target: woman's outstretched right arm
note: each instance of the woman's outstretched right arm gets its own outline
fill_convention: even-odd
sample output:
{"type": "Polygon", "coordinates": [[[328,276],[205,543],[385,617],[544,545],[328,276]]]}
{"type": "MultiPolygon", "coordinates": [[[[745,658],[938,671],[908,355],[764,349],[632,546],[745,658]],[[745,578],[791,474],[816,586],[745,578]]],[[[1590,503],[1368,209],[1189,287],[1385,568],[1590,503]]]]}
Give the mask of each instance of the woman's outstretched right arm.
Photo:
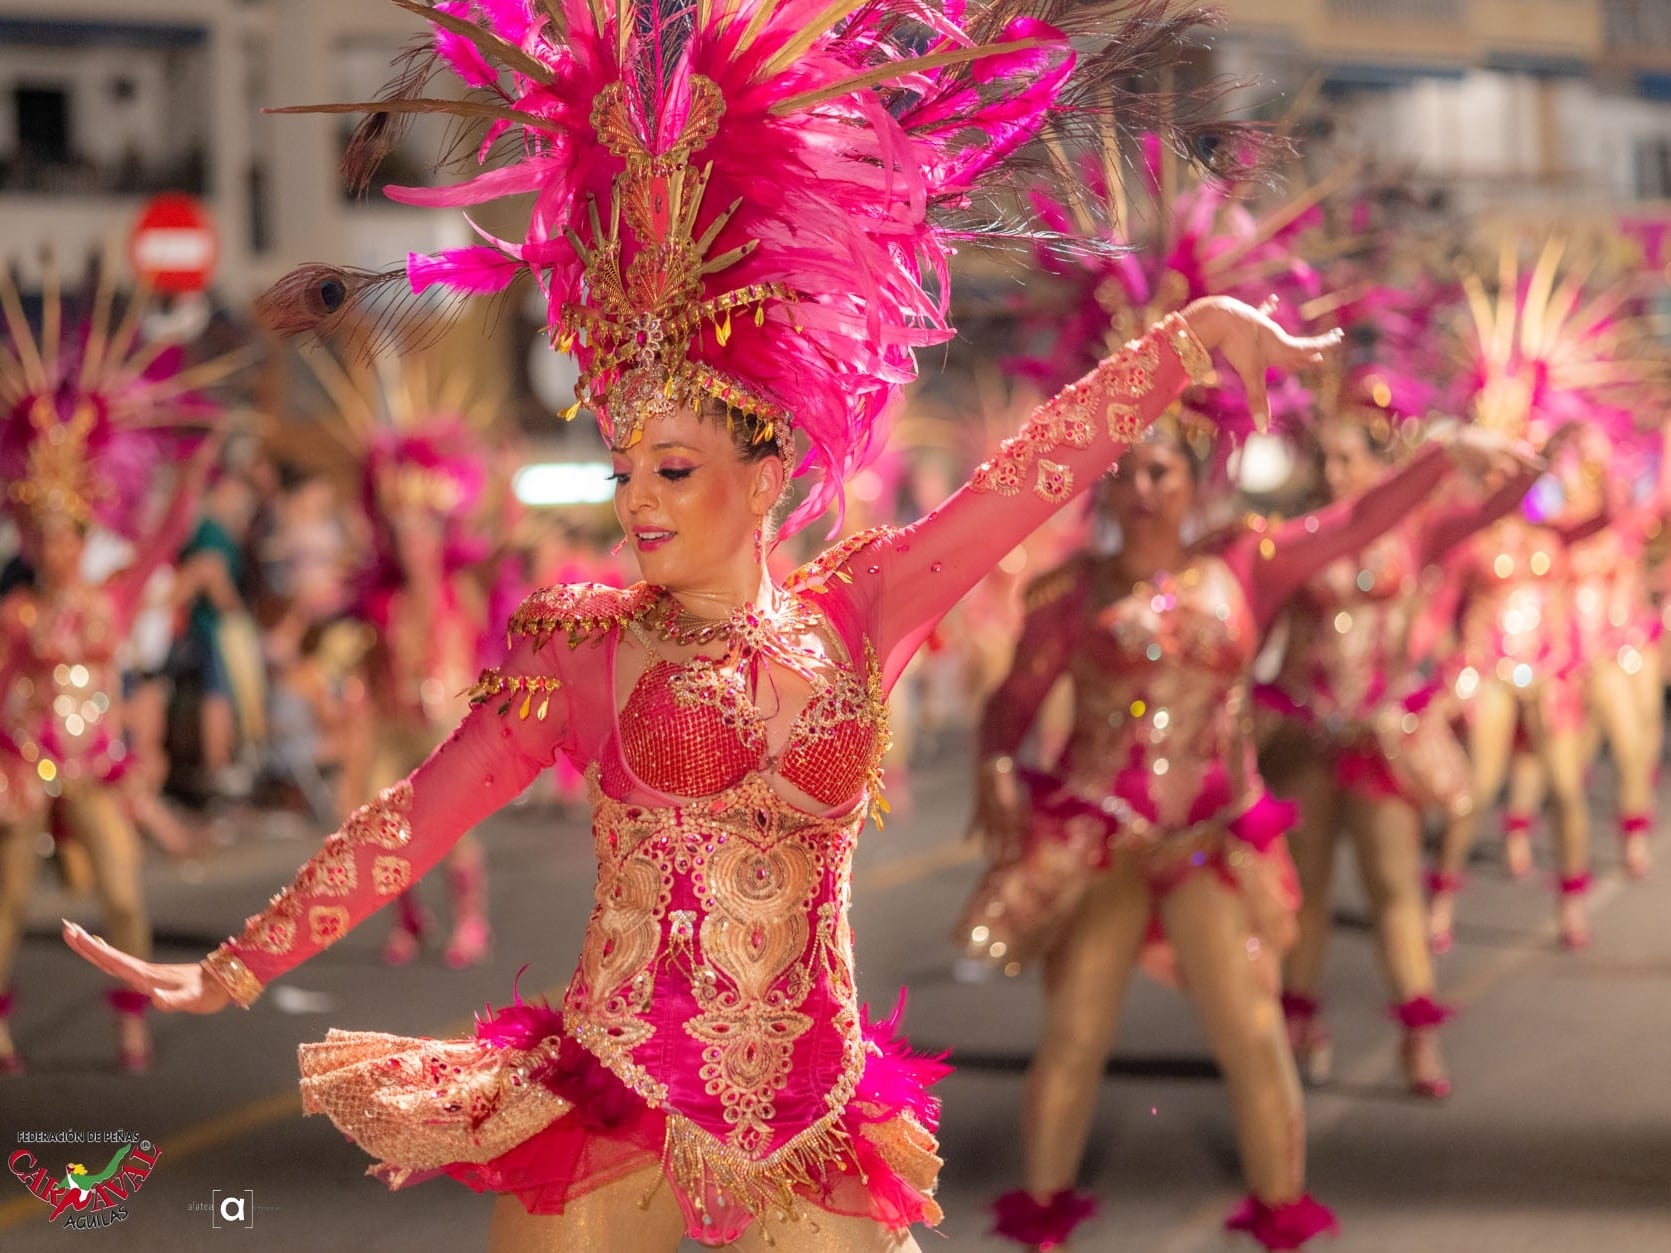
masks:
{"type": "Polygon", "coordinates": [[[66,922],[65,941],[90,962],[148,995],[160,1009],[213,1013],[231,1000],[248,1008],[268,983],[328,947],[428,872],[466,831],[517,796],[541,770],[553,764],[566,739],[572,716],[560,669],[570,650],[558,642],[526,635],[517,640],[504,667],[484,672],[471,693],[473,709],[421,766],[350,816],[264,909],[199,965],[158,966],[123,954],[66,922]]]}

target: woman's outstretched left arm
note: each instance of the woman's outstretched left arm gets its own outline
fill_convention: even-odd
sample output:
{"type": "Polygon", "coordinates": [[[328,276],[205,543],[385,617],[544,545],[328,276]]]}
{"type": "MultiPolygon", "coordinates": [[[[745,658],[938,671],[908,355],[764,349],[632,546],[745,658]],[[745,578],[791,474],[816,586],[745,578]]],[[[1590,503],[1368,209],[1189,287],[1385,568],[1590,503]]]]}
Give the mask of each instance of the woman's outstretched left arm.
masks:
{"type": "Polygon", "coordinates": [[[838,588],[859,619],[858,626],[876,649],[885,685],[891,685],[940,617],[1012,548],[1110,468],[1127,447],[1195,381],[1210,371],[1209,349],[1218,348],[1244,378],[1255,413],[1263,412],[1266,368],[1290,368],[1318,360],[1337,337],[1293,339],[1261,312],[1235,301],[1212,297],[1168,316],[1044,404],[951,498],[909,527],[865,533],[834,548],[799,577],[802,584],[838,588]]]}

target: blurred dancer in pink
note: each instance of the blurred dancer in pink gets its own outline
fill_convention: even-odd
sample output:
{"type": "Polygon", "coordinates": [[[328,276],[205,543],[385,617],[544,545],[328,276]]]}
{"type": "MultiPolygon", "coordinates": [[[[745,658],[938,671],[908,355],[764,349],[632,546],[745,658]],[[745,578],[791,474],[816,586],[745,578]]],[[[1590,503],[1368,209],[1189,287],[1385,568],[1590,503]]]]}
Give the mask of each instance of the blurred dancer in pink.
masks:
{"type": "MultiPolygon", "coordinates": [[[[1563,946],[1579,950],[1590,943],[1585,897],[1589,887],[1589,811],[1584,789],[1584,702],[1579,645],[1579,603],[1569,555],[1572,545],[1604,530],[1610,520],[1604,508],[1585,520],[1540,520],[1531,509],[1505,518],[1477,537],[1449,562],[1452,593],[1461,599],[1459,654],[1451,670],[1457,695],[1465,702],[1473,777],[1474,809],[1450,825],[1431,881],[1430,936],[1441,951],[1451,943],[1456,899],[1480,816],[1495,802],[1509,769],[1518,726],[1540,763],[1555,802],[1557,932],[1563,946]]],[[[1564,441],[1584,424],[1618,425],[1652,368],[1624,316],[1632,296],[1627,283],[1591,290],[1584,266],[1562,271],[1563,246],[1557,241],[1545,245],[1530,273],[1522,273],[1512,249],[1505,248],[1494,294],[1472,273],[1464,281],[1472,316],[1462,341],[1469,363],[1459,400],[1480,424],[1543,447],[1556,437],[1564,441]]],[[[1512,811],[1505,817],[1505,852],[1511,872],[1524,875],[1531,867],[1526,835],[1531,815],[1512,811]]]]}
{"type": "MultiPolygon", "coordinates": [[[[1573,529],[1589,519],[1605,516],[1607,526],[1569,544],[1579,672],[1587,716],[1583,760],[1588,763],[1604,739],[1616,770],[1618,831],[1623,866],[1631,877],[1644,877],[1651,867],[1650,837],[1655,826],[1654,791],[1663,738],[1663,685],[1660,661],[1661,621],[1648,597],[1644,567],[1646,543],[1661,528],[1666,512],[1668,474],[1662,454],[1658,484],[1645,500],[1630,500],[1630,468],[1642,461],[1639,448],[1611,444],[1599,428],[1587,428],[1554,465],[1563,499],[1556,523],[1573,529]]],[[[1517,832],[1527,829],[1545,801],[1546,781],[1542,763],[1534,754],[1521,752],[1512,766],[1505,824],[1517,832]]]]}
{"type": "MultiPolygon", "coordinates": [[[[1320,1007],[1325,951],[1331,926],[1333,864],[1340,833],[1349,833],[1375,924],[1382,973],[1394,995],[1388,1015],[1403,1028],[1401,1059],[1410,1090],[1421,1097],[1445,1097],[1451,1090],[1435,1034],[1451,1011],[1435,1001],[1434,974],[1427,944],[1421,842],[1424,809],[1455,819],[1468,815],[1473,804],[1467,761],[1448,724],[1441,686],[1413,675],[1408,640],[1425,569],[1519,503],[1538,475],[1529,461],[1514,461],[1503,448],[1495,486],[1480,500],[1448,494],[1411,513],[1362,551],[1333,563],[1305,582],[1286,616],[1289,630],[1282,673],[1259,696],[1302,730],[1298,748],[1285,736],[1268,753],[1273,790],[1298,804],[1300,819],[1288,840],[1299,874],[1302,899],[1296,944],[1284,962],[1282,1003],[1299,1069],[1310,1082],[1328,1077],[1331,1048],[1320,1007]]],[[[1385,366],[1364,369],[1344,381],[1316,431],[1327,491],[1335,499],[1360,494],[1389,473],[1401,418],[1426,407],[1417,378],[1385,366]]]]}
{"type": "MultiPolygon", "coordinates": [[[[1027,1188],[999,1202],[1001,1232],[1044,1249],[1063,1242],[1090,1207],[1071,1192],[1125,988],[1145,944],[1165,936],[1230,1090],[1249,1197],[1230,1222],[1272,1248],[1294,1248],[1334,1224],[1328,1211],[1304,1194],[1303,1116],[1294,1064],[1278,1006],[1278,960],[1293,938],[1297,894],[1283,838],[1294,810],[1268,795],[1255,767],[1249,672],[1262,635],[1286,601],[1325,568],[1388,531],[1448,475],[1452,457],[1433,446],[1372,486],[1309,516],[1278,524],[1257,519],[1201,546],[1185,546],[1180,530],[1197,494],[1189,440],[1165,422],[1125,457],[1106,491],[1107,508],[1121,526],[1122,549],[1110,557],[1081,556],[1035,586],[1014,669],[990,699],[981,725],[977,823],[1002,850],[999,861],[1078,862],[1078,876],[1095,875],[1054,934],[1041,931],[1022,898],[1013,917],[1002,908],[971,911],[969,940],[998,960],[1045,952],[1048,1009],[1041,1044],[1029,1074],[1023,1141],[1027,1188]],[[1048,775],[1018,772],[1015,755],[1046,692],[1066,673],[1075,687],[1074,734],[1048,775]]],[[[1491,454],[1466,440],[1450,451],[1477,467],[1491,454]]]]}
{"type": "MultiPolygon", "coordinates": [[[[218,441],[200,435],[218,411],[197,392],[236,367],[228,358],[181,370],[181,349],[137,338],[143,301],[132,301],[113,330],[114,294],[106,272],[86,322],[66,327],[55,274],[49,276],[40,336],[32,334],[9,275],[0,271],[0,299],[7,335],[0,353],[0,475],[6,484],[3,506],[18,528],[27,576],[0,597],[0,1074],[20,1073],[24,1063],[10,1033],[11,975],[39,862],[36,837],[56,824],[84,849],[115,948],[140,960],[150,955],[151,931],[140,882],[142,848],[123,783],[130,762],[122,736],[122,682],[115,656],[130,633],[150,575],[176,551],[189,526],[218,441]],[[133,539],[137,556],[131,565],[95,584],[82,573],[88,530],[96,524],[133,539]],[[199,446],[176,480],[164,516],[140,534],[155,473],[191,441],[199,446]]],[[[107,998],[117,1021],[119,1070],[144,1071],[152,1061],[145,995],[118,987],[107,998]]]]}

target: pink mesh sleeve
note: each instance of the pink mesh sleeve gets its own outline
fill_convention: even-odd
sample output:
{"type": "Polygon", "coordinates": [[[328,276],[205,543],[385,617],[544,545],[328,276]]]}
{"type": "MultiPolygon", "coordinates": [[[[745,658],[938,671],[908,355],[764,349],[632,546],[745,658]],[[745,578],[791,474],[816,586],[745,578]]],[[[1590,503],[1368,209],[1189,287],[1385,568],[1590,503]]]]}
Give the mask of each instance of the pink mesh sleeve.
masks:
{"type": "Polygon", "coordinates": [[[1180,316],[1172,315],[1047,402],[949,499],[908,528],[871,531],[835,547],[808,568],[810,580],[827,586],[849,609],[881,659],[884,684],[890,687],[937,622],[1001,558],[1056,511],[1107,471],[1126,447],[1181,394],[1192,378],[1205,376],[1209,358],[1180,316]]]}
{"type": "Polygon", "coordinates": [[[1260,524],[1237,537],[1224,552],[1223,557],[1245,589],[1260,629],[1268,627],[1289,597],[1322,568],[1337,559],[1354,553],[1397,524],[1449,474],[1451,462],[1443,447],[1428,446],[1404,466],[1367,491],[1343,499],[1313,513],[1277,524],[1260,524]]]}
{"type": "Polygon", "coordinates": [[[430,870],[468,829],[517,796],[540,771],[553,763],[566,737],[571,714],[556,666],[568,649],[548,646],[537,651],[533,641],[519,640],[502,670],[486,671],[470,694],[474,707],[444,743],[410,775],[355,812],[262,912],[248,919],[242,932],[212,953],[205,963],[239,1003],[248,1006],[264,985],[328,947],[430,870]]]}
{"type": "Polygon", "coordinates": [[[1077,563],[1042,581],[1047,584],[1059,579],[1066,581],[1059,591],[1027,614],[1008,674],[988,698],[978,728],[977,744],[980,755],[1013,754],[1021,745],[1052,687],[1067,669],[1084,590],[1085,565],[1077,563]]]}
{"type": "Polygon", "coordinates": [[[1538,471],[1525,467],[1487,495],[1483,500],[1448,502],[1425,511],[1419,522],[1416,550],[1421,566],[1438,563],[1470,537],[1516,509],[1538,478],[1538,471]]]}

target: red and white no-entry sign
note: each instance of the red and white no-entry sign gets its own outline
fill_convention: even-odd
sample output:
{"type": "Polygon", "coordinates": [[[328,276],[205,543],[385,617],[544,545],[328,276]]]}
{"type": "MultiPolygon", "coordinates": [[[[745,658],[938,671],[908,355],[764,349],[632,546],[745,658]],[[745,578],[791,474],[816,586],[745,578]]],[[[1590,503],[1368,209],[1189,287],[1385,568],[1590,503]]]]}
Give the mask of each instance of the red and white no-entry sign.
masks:
{"type": "Polygon", "coordinates": [[[203,290],[212,275],[218,255],[218,240],[209,211],[194,197],[180,193],[164,193],[152,198],[142,209],[130,237],[129,256],[135,272],[163,293],[183,293],[203,290]]]}

